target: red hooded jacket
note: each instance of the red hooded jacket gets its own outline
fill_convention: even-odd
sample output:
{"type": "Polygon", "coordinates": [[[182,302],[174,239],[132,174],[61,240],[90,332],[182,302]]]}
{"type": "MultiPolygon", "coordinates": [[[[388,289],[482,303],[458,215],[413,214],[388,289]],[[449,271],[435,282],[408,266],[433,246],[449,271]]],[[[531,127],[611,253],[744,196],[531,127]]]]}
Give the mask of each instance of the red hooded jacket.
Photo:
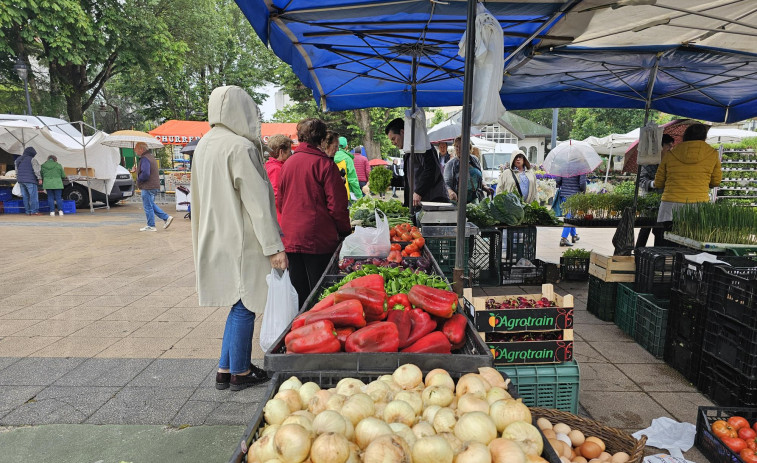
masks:
{"type": "Polygon", "coordinates": [[[280,224],[283,235],[282,240],[287,253],[325,254],[334,252],[342,238],[351,232],[348,210],[348,204],[343,181],[335,162],[319,149],[306,143],[300,143],[292,155],[282,166],[279,178],[279,190],[276,199],[277,210],[281,212],[280,224]]]}

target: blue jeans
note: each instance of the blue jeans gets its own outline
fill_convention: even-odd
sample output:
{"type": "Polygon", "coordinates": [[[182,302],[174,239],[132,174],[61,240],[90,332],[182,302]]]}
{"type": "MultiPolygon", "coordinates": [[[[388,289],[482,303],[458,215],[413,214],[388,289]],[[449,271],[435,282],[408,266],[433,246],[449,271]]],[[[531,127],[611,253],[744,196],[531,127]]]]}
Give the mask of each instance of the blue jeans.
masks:
{"type": "Polygon", "coordinates": [[[141,195],[148,226],[153,227],[155,226],[155,214],[164,221],[168,219],[169,215],[167,214],[155,204],[154,198],[158,191],[157,189],[144,190],[141,190],[141,195]]]}
{"type": "Polygon", "coordinates": [[[248,310],[240,300],[231,308],[227,319],[222,342],[221,353],[219,364],[219,369],[229,369],[231,374],[235,375],[243,373],[250,368],[252,345],[252,340],[254,329],[255,313],[248,310]]]}
{"type": "Polygon", "coordinates": [[[47,199],[50,211],[51,212],[55,212],[55,202],[57,200],[58,208],[61,212],[63,208],[62,201],[62,189],[47,189],[47,199]]]}
{"type": "Polygon", "coordinates": [[[33,183],[19,182],[20,183],[24,206],[26,214],[33,214],[38,213],[39,205],[38,191],[38,187],[37,183],[33,183]]]}
{"type": "MultiPolygon", "coordinates": [[[[577,235],[576,228],[571,226],[565,226],[563,229],[561,236],[562,238],[566,238],[570,235],[571,236],[575,236],[577,235]]],[[[566,199],[567,198],[561,197],[560,200],[560,204],[564,203],[566,199]]],[[[567,213],[566,215],[565,213],[565,218],[571,218],[571,214],[567,213]]]]}

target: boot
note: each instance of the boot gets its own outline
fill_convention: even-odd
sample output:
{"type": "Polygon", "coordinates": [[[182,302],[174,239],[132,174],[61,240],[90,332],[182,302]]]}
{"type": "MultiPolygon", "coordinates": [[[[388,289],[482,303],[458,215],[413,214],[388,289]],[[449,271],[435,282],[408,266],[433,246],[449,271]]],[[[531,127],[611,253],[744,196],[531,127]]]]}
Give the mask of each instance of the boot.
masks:
{"type": "Polygon", "coordinates": [[[579,241],[580,238],[577,234],[572,236],[572,243],[577,243],[575,242],[579,241]]]}
{"type": "Polygon", "coordinates": [[[565,246],[570,247],[574,246],[566,239],[568,238],[561,238],[560,241],[560,245],[561,247],[565,246]]]}

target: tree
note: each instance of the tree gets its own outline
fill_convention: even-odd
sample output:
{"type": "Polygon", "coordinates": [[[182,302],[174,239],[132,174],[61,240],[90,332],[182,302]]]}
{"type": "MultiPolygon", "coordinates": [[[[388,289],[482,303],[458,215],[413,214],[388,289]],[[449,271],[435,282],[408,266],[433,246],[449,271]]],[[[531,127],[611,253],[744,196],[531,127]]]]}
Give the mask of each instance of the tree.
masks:
{"type": "MultiPolygon", "coordinates": [[[[573,120],[576,110],[575,108],[559,108],[558,113],[558,123],[557,134],[558,140],[566,140],[570,138],[570,134],[573,126],[573,120]]],[[[542,108],[544,109],[524,110],[513,110],[512,112],[531,121],[552,129],[552,118],[553,110],[550,108],[542,108]]]]}
{"type": "Polygon", "coordinates": [[[429,128],[430,128],[443,121],[447,119],[447,114],[442,110],[438,108],[433,112],[433,117],[429,124],[429,128]]]}
{"type": "MultiPolygon", "coordinates": [[[[644,110],[632,109],[588,108],[577,108],[573,122],[573,127],[570,133],[570,138],[578,140],[582,140],[590,136],[603,137],[615,133],[626,133],[636,128],[641,127],[644,123],[644,110]]],[[[655,110],[650,116],[650,120],[655,120],[656,114],[655,110]]]]}

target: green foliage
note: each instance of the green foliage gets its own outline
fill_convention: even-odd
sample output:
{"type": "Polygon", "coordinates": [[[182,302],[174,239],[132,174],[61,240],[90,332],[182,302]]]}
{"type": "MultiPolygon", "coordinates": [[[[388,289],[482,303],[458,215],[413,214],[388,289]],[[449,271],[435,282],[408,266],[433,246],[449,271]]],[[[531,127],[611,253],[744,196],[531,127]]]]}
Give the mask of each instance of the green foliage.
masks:
{"type": "MultiPolygon", "coordinates": [[[[644,122],[644,110],[626,109],[598,108],[578,108],[573,119],[573,126],[570,132],[570,138],[578,140],[582,140],[590,136],[603,137],[615,133],[625,133],[642,126],[644,122]]],[[[653,113],[651,117],[654,118],[657,113],[653,113]]]]}
{"type": "Polygon", "coordinates": [[[386,192],[391,183],[392,173],[388,168],[378,166],[371,169],[369,176],[369,188],[371,192],[379,194],[386,192]]]}
{"type": "Polygon", "coordinates": [[[398,214],[405,215],[409,214],[409,209],[403,206],[401,201],[393,199],[385,200],[375,199],[369,196],[363,196],[350,206],[350,219],[357,219],[356,214],[364,214],[360,211],[369,211],[371,215],[376,208],[387,214],[398,214]]]}
{"type": "MultiPolygon", "coordinates": [[[[633,205],[633,190],[629,193],[618,193],[617,191],[612,193],[592,194],[577,194],[570,197],[561,205],[563,213],[570,213],[573,218],[585,218],[589,215],[596,219],[619,219],[624,209],[633,205]]],[[[644,217],[655,217],[659,206],[661,196],[655,193],[651,193],[637,198],[637,216],[644,217]]]]}
{"type": "Polygon", "coordinates": [[[479,227],[486,227],[498,224],[513,226],[521,224],[524,218],[524,209],[519,197],[512,193],[502,193],[497,195],[492,199],[486,198],[477,204],[468,204],[466,207],[466,217],[468,221],[475,224],[479,227]]]}
{"type": "Polygon", "coordinates": [[[631,181],[623,181],[614,187],[614,192],[620,194],[633,195],[635,188],[635,182],[631,181]]]}
{"type": "Polygon", "coordinates": [[[562,253],[562,257],[569,258],[577,258],[586,259],[590,258],[591,253],[592,252],[581,248],[571,248],[562,253]]]}
{"type": "MultiPolygon", "coordinates": [[[[757,149],[757,132],[755,137],[746,138],[742,139],[740,143],[733,143],[723,144],[723,148],[729,150],[738,150],[753,149],[757,149]]],[[[719,145],[715,145],[713,146],[719,147],[719,145]]]]}
{"type": "Polygon", "coordinates": [[[540,206],[537,201],[531,202],[533,203],[523,205],[524,212],[523,225],[540,225],[544,226],[559,225],[559,222],[556,217],[554,211],[543,206],[540,206]]]}
{"type": "Polygon", "coordinates": [[[443,121],[447,119],[447,116],[445,112],[440,109],[436,109],[433,114],[433,116],[432,120],[428,123],[429,128],[430,128],[443,121]]]}
{"type": "Polygon", "coordinates": [[[714,203],[699,203],[695,204],[689,204],[673,211],[673,224],[672,233],[687,238],[704,243],[712,243],[757,245],[757,208],[749,207],[734,207],[728,204],[714,203]]]}
{"type": "MultiPolygon", "coordinates": [[[[576,108],[559,108],[558,113],[558,122],[557,135],[559,140],[566,140],[570,138],[571,131],[574,124],[574,117],[576,112],[576,108]]],[[[512,112],[520,116],[551,129],[552,125],[552,116],[553,110],[550,108],[526,110],[513,110],[512,112]]]]}

